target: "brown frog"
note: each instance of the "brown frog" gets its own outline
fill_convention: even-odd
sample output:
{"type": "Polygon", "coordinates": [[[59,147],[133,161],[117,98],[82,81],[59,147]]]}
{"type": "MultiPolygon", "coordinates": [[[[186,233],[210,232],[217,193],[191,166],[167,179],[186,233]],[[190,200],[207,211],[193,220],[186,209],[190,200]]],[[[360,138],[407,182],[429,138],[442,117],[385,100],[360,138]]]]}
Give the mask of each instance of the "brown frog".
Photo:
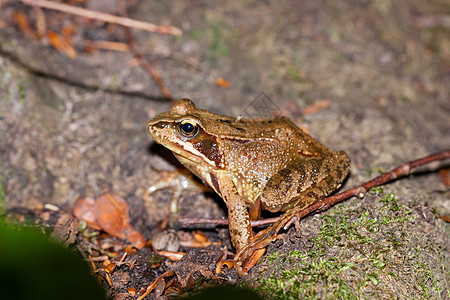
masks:
{"type": "Polygon", "coordinates": [[[279,238],[278,231],[296,214],[336,190],[348,174],[350,160],[347,154],[341,151],[336,152],[327,148],[300,129],[287,118],[279,117],[268,119],[237,119],[233,117],[218,115],[202,109],[197,109],[190,99],[182,99],[177,101],[169,111],[157,115],[148,125],[148,131],[156,141],[172,151],[180,162],[219,194],[225,202],[228,209],[229,228],[232,242],[238,253],[233,264],[241,274],[245,274],[245,263],[260,249],[264,248],[272,241],[279,238]],[[284,215],[273,225],[254,236],[249,222],[259,216],[261,207],[272,212],[285,211],[284,215]]]}

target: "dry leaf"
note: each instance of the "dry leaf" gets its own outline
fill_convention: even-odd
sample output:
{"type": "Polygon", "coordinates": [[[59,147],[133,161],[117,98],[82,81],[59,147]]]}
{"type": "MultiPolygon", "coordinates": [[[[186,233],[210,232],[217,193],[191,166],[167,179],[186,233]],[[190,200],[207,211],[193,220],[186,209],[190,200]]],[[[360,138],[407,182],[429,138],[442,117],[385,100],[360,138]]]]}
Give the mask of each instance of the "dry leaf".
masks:
{"type": "Polygon", "coordinates": [[[202,231],[198,230],[193,233],[194,240],[195,239],[197,242],[202,243],[211,243],[209,238],[207,237],[206,236],[202,231]]]}
{"type": "Polygon", "coordinates": [[[212,244],[219,244],[216,242],[211,242],[209,238],[205,236],[203,232],[201,231],[196,231],[192,234],[194,235],[189,239],[180,240],[180,245],[186,247],[203,248],[207,247],[212,244]]]}
{"type": "Polygon", "coordinates": [[[47,33],[47,37],[49,41],[49,42],[53,47],[59,51],[63,52],[70,58],[74,59],[77,55],[75,50],[68,41],[63,37],[56,33],[52,31],[48,31],[47,33]]]}
{"type": "MultiPolygon", "coordinates": [[[[98,40],[100,41],[87,41],[87,44],[86,49],[91,52],[95,49],[109,50],[114,51],[123,52],[127,52],[129,51],[129,47],[126,43],[109,41],[102,41],[98,40]]],[[[139,62],[140,64],[140,59],[139,62]]]]}
{"type": "Polygon", "coordinates": [[[131,287],[127,289],[127,291],[130,295],[134,297],[135,295],[136,297],[136,289],[131,287]]]}
{"type": "Polygon", "coordinates": [[[74,214],[77,218],[86,222],[88,226],[96,230],[100,230],[101,229],[113,236],[123,239],[127,239],[132,245],[138,249],[140,249],[144,247],[146,243],[145,237],[130,225],[129,208],[124,198],[116,194],[104,193],[95,200],[91,197],[83,197],[78,199],[74,207],[74,214]]]}
{"type": "Polygon", "coordinates": [[[440,169],[438,173],[441,180],[445,185],[447,187],[449,187],[450,185],[450,168],[442,168],[444,169],[440,169]]]}
{"type": "Polygon", "coordinates": [[[185,254],[185,252],[180,252],[162,251],[156,251],[158,255],[164,256],[165,257],[172,261],[177,261],[181,259],[185,254]]]}
{"type": "Polygon", "coordinates": [[[133,227],[130,225],[124,230],[128,241],[136,248],[138,249],[142,249],[146,244],[146,240],[144,236],[133,227]]]}
{"type": "Polygon", "coordinates": [[[85,221],[89,227],[95,230],[101,230],[101,226],[98,223],[95,215],[94,210],[95,199],[91,197],[85,196],[86,197],[78,198],[74,206],[73,211],[74,216],[80,220],[85,221]]]}
{"type": "Polygon", "coordinates": [[[215,80],[215,84],[221,87],[225,88],[229,88],[231,85],[228,81],[221,77],[220,77],[215,80]]]}
{"type": "Polygon", "coordinates": [[[318,101],[312,105],[302,110],[302,114],[304,115],[316,113],[329,107],[331,103],[332,102],[328,99],[324,99],[318,101]]]}
{"type": "Polygon", "coordinates": [[[114,236],[124,239],[127,237],[124,231],[130,224],[129,214],[128,213],[129,209],[125,199],[116,194],[105,193],[97,198],[95,202],[94,211],[97,221],[104,231],[114,236]]]}
{"type": "Polygon", "coordinates": [[[28,21],[28,19],[26,15],[22,12],[20,11],[16,11],[13,17],[20,29],[24,34],[25,36],[34,38],[34,33],[28,21]]]}
{"type": "Polygon", "coordinates": [[[71,40],[75,32],[76,31],[74,26],[72,25],[66,25],[68,26],[64,26],[62,30],[62,34],[68,41],[72,41],[71,40]]]}

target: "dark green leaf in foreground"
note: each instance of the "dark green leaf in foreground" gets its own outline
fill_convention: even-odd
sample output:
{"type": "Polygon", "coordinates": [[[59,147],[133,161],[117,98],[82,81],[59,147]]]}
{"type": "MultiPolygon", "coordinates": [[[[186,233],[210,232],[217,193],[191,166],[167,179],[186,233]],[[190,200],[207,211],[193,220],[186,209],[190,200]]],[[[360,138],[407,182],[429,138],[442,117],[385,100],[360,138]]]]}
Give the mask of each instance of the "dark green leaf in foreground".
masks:
{"type": "Polygon", "coordinates": [[[76,254],[49,240],[44,236],[36,231],[29,228],[23,228],[19,230],[14,230],[1,224],[0,229],[0,299],[105,299],[104,293],[90,273],[87,264],[76,254]]]}

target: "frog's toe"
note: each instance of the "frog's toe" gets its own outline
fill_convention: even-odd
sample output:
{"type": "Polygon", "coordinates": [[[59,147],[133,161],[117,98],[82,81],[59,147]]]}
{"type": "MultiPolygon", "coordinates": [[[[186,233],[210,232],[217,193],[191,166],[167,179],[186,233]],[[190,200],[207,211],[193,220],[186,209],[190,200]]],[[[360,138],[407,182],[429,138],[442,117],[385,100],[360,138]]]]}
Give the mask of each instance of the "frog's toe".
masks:
{"type": "Polygon", "coordinates": [[[235,265],[233,265],[240,275],[246,275],[248,270],[249,270],[256,264],[266,251],[266,247],[272,242],[281,239],[285,240],[283,234],[277,234],[269,228],[259,233],[254,237],[253,236],[252,241],[239,251],[233,259],[235,265]]]}
{"type": "Polygon", "coordinates": [[[261,258],[264,254],[266,250],[265,248],[261,248],[263,249],[258,249],[255,251],[253,253],[246,261],[243,266],[242,269],[243,272],[247,273],[248,269],[249,270],[256,265],[256,264],[261,258]]]}
{"type": "MultiPolygon", "coordinates": [[[[218,274],[222,272],[222,267],[225,266],[229,269],[235,268],[240,276],[245,276],[249,274],[243,269],[249,270],[246,268],[241,266],[241,262],[238,262],[231,259],[223,260],[221,260],[219,259],[216,264],[216,271],[215,269],[216,274],[218,274]]],[[[252,266],[250,268],[254,266],[252,264],[252,266]]],[[[255,263],[256,264],[257,260],[255,263]]]]}
{"type": "Polygon", "coordinates": [[[222,268],[223,266],[227,266],[229,270],[235,266],[235,262],[233,260],[229,259],[227,259],[228,255],[228,253],[227,246],[224,246],[222,255],[217,261],[215,270],[216,274],[218,274],[222,272],[222,268]]]}

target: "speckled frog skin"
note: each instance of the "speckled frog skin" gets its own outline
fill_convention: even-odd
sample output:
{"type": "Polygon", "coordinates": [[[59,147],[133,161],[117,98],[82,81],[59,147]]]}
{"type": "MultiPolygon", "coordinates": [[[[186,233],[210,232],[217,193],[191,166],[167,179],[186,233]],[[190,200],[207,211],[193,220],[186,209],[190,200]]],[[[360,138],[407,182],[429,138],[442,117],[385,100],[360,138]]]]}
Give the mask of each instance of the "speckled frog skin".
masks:
{"type": "Polygon", "coordinates": [[[269,119],[240,119],[215,114],[205,110],[197,109],[190,99],[182,99],[177,101],[169,111],[157,115],[148,125],[148,130],[154,140],[169,149],[183,165],[200,178],[220,195],[227,205],[231,240],[238,252],[250,242],[253,236],[250,220],[258,218],[261,207],[273,212],[285,211],[284,220],[333,192],[347,176],[350,163],[348,155],[341,151],[336,152],[328,149],[292,123],[289,119],[281,117],[269,119]]]}

